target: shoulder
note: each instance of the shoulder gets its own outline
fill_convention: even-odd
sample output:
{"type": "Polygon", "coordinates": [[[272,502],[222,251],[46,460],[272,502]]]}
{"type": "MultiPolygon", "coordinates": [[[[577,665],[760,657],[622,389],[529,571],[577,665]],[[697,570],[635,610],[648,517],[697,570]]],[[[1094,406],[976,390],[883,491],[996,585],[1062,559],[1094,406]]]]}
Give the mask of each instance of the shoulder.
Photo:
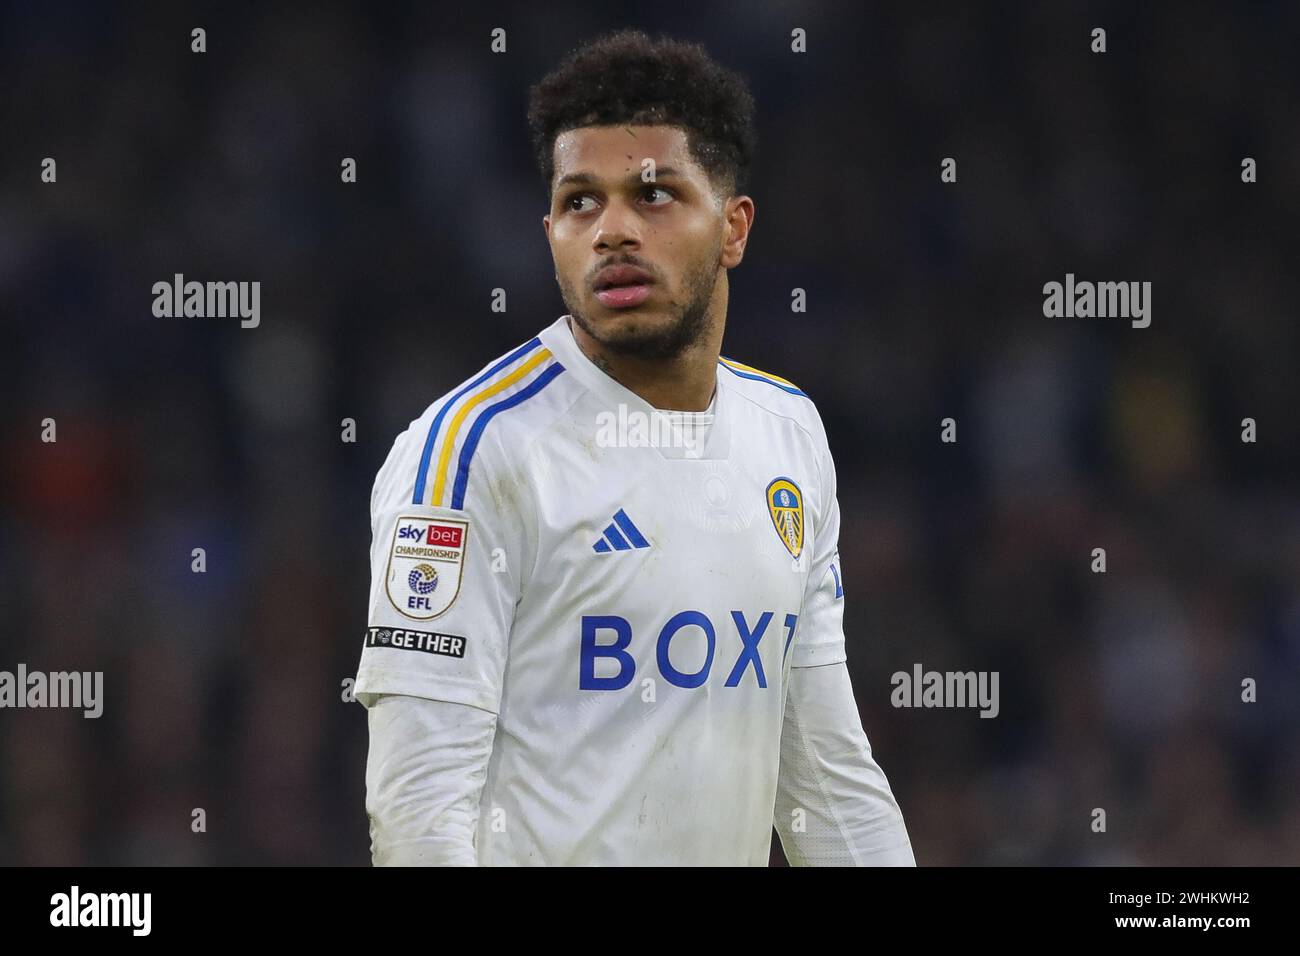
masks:
{"type": "Polygon", "coordinates": [[[786,419],[811,437],[819,452],[828,454],[825,430],[815,402],[809,394],[793,382],[775,373],[754,367],[727,356],[719,356],[720,374],[725,376],[733,392],[738,393],[764,414],[786,419]]]}
{"type": "Polygon", "coordinates": [[[463,509],[471,487],[471,478],[493,475],[509,468],[532,438],[544,432],[574,399],[573,390],[565,386],[564,367],[537,336],[484,365],[480,370],[437,398],[398,436],[376,478],[372,504],[381,501],[463,509]]]}

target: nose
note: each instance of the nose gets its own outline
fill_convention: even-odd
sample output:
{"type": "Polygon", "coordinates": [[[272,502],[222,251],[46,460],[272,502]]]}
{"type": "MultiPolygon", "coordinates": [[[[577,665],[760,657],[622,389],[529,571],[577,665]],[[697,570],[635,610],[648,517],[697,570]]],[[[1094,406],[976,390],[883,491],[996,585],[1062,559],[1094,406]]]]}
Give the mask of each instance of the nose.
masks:
{"type": "Polygon", "coordinates": [[[614,250],[630,248],[635,249],[640,247],[639,229],[634,211],[628,209],[621,200],[614,198],[609,203],[598,220],[593,241],[593,249],[599,253],[607,253],[614,250]]]}

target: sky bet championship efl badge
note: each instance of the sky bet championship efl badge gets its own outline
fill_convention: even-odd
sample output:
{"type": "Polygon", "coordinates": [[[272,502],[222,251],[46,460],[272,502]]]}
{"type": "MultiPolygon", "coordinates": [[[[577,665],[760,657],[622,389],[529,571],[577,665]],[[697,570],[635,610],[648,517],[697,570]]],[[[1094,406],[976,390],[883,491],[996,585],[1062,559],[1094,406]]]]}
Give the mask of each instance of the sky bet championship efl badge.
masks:
{"type": "Polygon", "coordinates": [[[797,485],[788,478],[781,477],[773,480],[767,487],[766,495],[769,512],[777,532],[786,547],[794,558],[798,559],[802,551],[804,534],[804,519],[802,495],[797,485]]]}
{"type": "Polygon", "coordinates": [[[412,517],[398,517],[395,529],[386,581],[388,595],[395,608],[407,617],[424,620],[436,617],[449,609],[460,588],[469,521],[446,518],[412,517]]]}

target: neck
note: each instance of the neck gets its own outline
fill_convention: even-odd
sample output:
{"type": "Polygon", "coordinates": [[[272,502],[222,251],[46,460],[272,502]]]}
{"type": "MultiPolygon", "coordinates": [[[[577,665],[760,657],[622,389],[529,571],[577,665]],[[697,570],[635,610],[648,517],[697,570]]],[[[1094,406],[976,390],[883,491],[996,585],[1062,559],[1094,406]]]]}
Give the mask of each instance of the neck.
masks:
{"type": "Polygon", "coordinates": [[[585,332],[580,325],[569,320],[569,326],[580,349],[602,371],[658,410],[703,411],[709,407],[716,385],[717,368],[725,322],[725,291],[720,302],[716,300],[710,307],[710,315],[704,335],[678,355],[670,358],[645,358],[621,354],[607,349],[585,332]]]}

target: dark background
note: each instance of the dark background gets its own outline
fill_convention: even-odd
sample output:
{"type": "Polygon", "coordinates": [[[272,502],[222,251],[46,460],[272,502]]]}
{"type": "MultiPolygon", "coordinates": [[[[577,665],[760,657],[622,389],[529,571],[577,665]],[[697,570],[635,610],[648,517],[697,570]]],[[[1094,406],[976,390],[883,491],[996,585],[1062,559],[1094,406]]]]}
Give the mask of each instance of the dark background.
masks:
{"type": "Polygon", "coordinates": [[[1300,500],[1297,496],[1297,216],[1300,212],[1300,5],[1289,3],[1050,3],[955,11],[919,4],[411,4],[316,8],[108,6],[90,2],[0,7],[0,669],[104,670],[105,715],[96,722],[75,711],[0,710],[0,863],[368,863],[364,709],[341,698],[359,657],[368,586],[369,487],[394,438],[428,403],[563,313],[540,220],[547,207],[523,120],[528,87],[581,39],[631,25],[697,40],[750,80],[759,107],[755,232],[733,282],[725,354],[794,380],[817,401],[838,463],[850,666],[866,730],[904,811],[919,864],[1296,864],[1300,858],[1300,500]],[[1000,671],[1001,714],[891,708],[891,672],[927,669],[1000,671]],[[193,280],[262,281],[262,321],[153,317],[151,285],[178,272],[193,280]],[[1151,328],[1119,318],[1044,318],[1042,285],[1078,279],[1153,282],[1151,328]],[[358,183],[340,183],[341,158],[357,158],[358,183]],[[790,314],[791,288],[807,289],[808,313],[790,314]],[[958,420],[958,443],[939,442],[941,418],[958,420]],[[958,159],[958,183],[939,182],[944,156],[958,159]],[[1241,183],[1242,157],[1258,160],[1259,183],[1241,183]],[[192,27],[207,29],[208,53],[190,53],[192,27]],[[792,28],[808,30],[808,53],[790,53],[792,28]],[[1242,678],[1258,680],[1259,703],[1241,703],[1242,678]],[[1090,572],[1092,548],[1107,548],[1108,573],[1090,572]],[[58,184],[39,181],[45,156],[58,160],[58,184]],[[506,28],[508,53],[490,53],[492,28],[506,28]],[[207,549],[207,573],[191,574],[191,548],[207,549]],[[1240,441],[1242,417],[1257,419],[1258,443],[1240,441]],[[509,312],[490,312],[493,288],[507,289],[509,312]],[[1096,26],[1107,28],[1108,53],[1089,52],[1096,26]],[[45,417],[57,419],[57,444],[39,441],[45,417]],[[194,807],[207,810],[207,833],[190,832],[194,807]],[[357,420],[357,442],[340,441],[342,418],[357,420]],[[1094,807],[1107,809],[1107,833],[1091,832],[1094,807]]]}

